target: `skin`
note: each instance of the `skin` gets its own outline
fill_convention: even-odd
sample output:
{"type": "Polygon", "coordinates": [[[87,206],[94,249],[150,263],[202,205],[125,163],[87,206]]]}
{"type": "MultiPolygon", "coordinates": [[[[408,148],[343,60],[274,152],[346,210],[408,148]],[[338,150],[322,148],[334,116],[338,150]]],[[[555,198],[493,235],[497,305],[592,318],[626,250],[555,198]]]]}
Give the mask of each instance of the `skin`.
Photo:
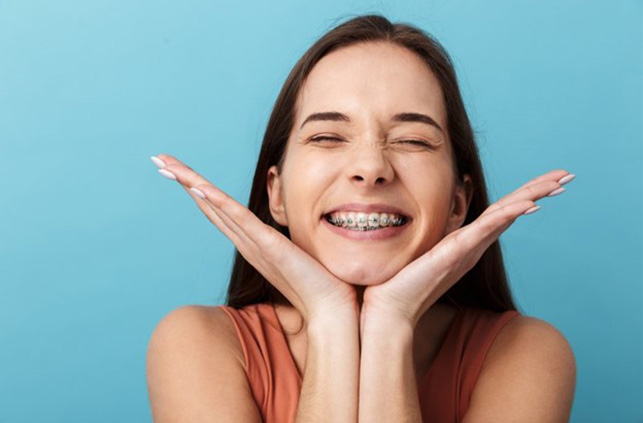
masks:
{"type": "MultiPolygon", "coordinates": [[[[158,155],[162,174],[178,181],[210,221],[226,235],[249,262],[290,301],[307,325],[333,326],[332,316],[350,316],[357,307],[361,342],[373,352],[381,349],[382,334],[404,333],[403,345],[434,309],[435,301],[475,265],[487,248],[524,213],[536,206],[535,201],[552,194],[572,178],[566,170],[554,170],[533,179],[488,207],[474,222],[462,227],[472,194],[470,178],[465,174],[461,185],[454,179],[451,144],[446,133],[426,124],[391,122],[393,113],[416,112],[431,116],[442,129],[447,125],[441,88],[430,70],[413,53],[389,44],[371,43],[342,48],[323,58],[314,68],[299,95],[295,124],[289,138],[282,173],[273,166],[269,171],[268,189],[271,212],[276,221],[290,229],[291,240],[263,223],[249,210],[174,157],[166,154],[158,155]],[[398,237],[377,241],[352,241],[330,232],[321,221],[322,214],[339,204],[349,202],[392,204],[403,209],[413,220],[398,237]],[[311,122],[299,128],[310,112],[338,111],[350,117],[351,122],[311,122]],[[342,140],[311,143],[312,136],[329,135],[342,140]],[[409,139],[425,141],[429,146],[401,143],[409,139]]],[[[517,381],[504,364],[512,360],[522,369],[533,366],[533,375],[553,374],[547,366],[569,352],[563,338],[547,335],[547,339],[557,339],[550,356],[537,356],[534,350],[546,338],[534,330],[521,328],[532,323],[521,319],[519,327],[499,338],[492,357],[502,357],[496,370],[492,366],[480,375],[480,386],[491,380],[488,388],[475,390],[479,406],[472,405],[469,414],[483,413],[499,392],[516,392],[517,381]],[[507,384],[501,387],[492,382],[501,376],[485,377],[494,370],[506,376],[507,384]],[[524,351],[516,352],[514,345],[524,346],[524,351]],[[527,340],[516,344],[521,335],[527,340]],[[538,335],[527,339],[528,332],[538,335]]],[[[381,400],[367,392],[360,392],[360,413],[369,421],[368,412],[380,413],[381,400]]],[[[363,362],[363,385],[377,385],[381,369],[379,363],[363,362]]],[[[391,413],[408,409],[404,398],[415,398],[417,392],[405,385],[405,391],[393,389],[401,398],[385,410],[391,413]]],[[[554,381],[528,383],[521,398],[534,398],[539,387],[557,385],[566,375],[554,381]]],[[[565,410],[569,401],[556,403],[544,395],[539,410],[565,410]]],[[[520,413],[520,401],[503,401],[508,420],[520,413]]],[[[408,368],[399,378],[408,381],[408,368]]]]}
{"type": "Polygon", "coordinates": [[[466,185],[458,186],[455,180],[451,143],[446,132],[428,124],[416,122],[394,122],[390,119],[395,113],[414,112],[430,115],[443,129],[447,124],[442,92],[438,81],[420,59],[406,49],[388,44],[369,43],[344,48],[327,55],[314,67],[300,93],[297,105],[297,118],[287,146],[285,163],[280,176],[275,165],[269,172],[269,189],[271,212],[277,222],[289,228],[293,242],[319,261],[332,273],[347,283],[364,286],[378,285],[392,277],[406,265],[430,249],[443,237],[461,225],[465,217],[472,190],[469,176],[465,175],[466,185]],[[413,219],[401,235],[392,239],[377,241],[349,240],[330,231],[320,220],[321,215],[338,205],[351,202],[395,204],[413,219]],[[348,116],[352,122],[334,121],[311,121],[300,128],[305,118],[313,112],[338,111],[348,116]],[[338,138],[342,140],[310,141],[321,135],[338,138]],[[426,145],[409,144],[408,140],[424,141],[426,145]]]}
{"type": "Polygon", "coordinates": [[[414,328],[431,305],[477,262],[486,249],[522,214],[536,205],[536,201],[562,186],[557,181],[570,173],[563,170],[552,171],[534,179],[492,205],[473,223],[462,228],[472,193],[469,175],[464,175],[462,184],[455,182],[451,146],[447,132],[423,123],[391,122],[394,113],[413,112],[427,114],[443,129],[447,123],[442,91],[432,72],[411,51],[386,43],[363,43],[338,50],[324,57],[312,70],[299,95],[296,120],[288,141],[284,165],[281,174],[274,165],[269,171],[267,187],[271,212],[277,222],[290,228],[291,240],[261,222],[247,209],[175,158],[165,154],[157,156],[165,163],[164,172],[168,172],[183,185],[209,219],[233,241],[242,255],[290,300],[306,322],[335,310],[357,307],[361,310],[360,323],[364,325],[367,314],[378,320],[405,322],[414,328]],[[324,227],[321,216],[335,206],[347,202],[395,204],[413,218],[406,230],[394,238],[377,241],[356,241],[337,236],[324,227]],[[299,128],[310,112],[339,111],[349,116],[351,122],[310,122],[299,128]],[[333,136],[342,140],[311,142],[311,138],[321,135],[333,136]],[[190,187],[199,189],[206,198],[196,196],[190,187]],[[410,139],[427,143],[419,145],[402,142],[410,139]]]}

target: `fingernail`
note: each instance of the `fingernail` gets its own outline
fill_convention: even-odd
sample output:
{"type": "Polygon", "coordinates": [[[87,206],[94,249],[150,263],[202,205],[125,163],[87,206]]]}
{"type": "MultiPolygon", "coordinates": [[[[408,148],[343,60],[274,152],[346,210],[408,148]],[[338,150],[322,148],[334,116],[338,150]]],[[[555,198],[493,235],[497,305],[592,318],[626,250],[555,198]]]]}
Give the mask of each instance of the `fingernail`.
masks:
{"type": "Polygon", "coordinates": [[[533,213],[539,210],[540,208],[540,206],[534,206],[523,213],[523,215],[525,215],[533,213]]]}
{"type": "Polygon", "coordinates": [[[165,169],[159,169],[158,172],[164,176],[169,179],[175,180],[176,181],[177,179],[175,175],[169,171],[165,169]]]}
{"type": "Polygon", "coordinates": [[[577,176],[574,174],[569,174],[562,178],[557,182],[562,185],[563,185],[569,182],[575,178],[577,176]]]}
{"type": "Polygon", "coordinates": [[[206,199],[206,197],[204,193],[196,188],[193,187],[189,189],[191,191],[196,195],[202,199],[206,199]]]}
{"type": "Polygon", "coordinates": [[[164,168],[166,165],[161,159],[155,156],[151,156],[150,158],[155,165],[160,168],[164,168]]]}
{"type": "Polygon", "coordinates": [[[562,187],[561,187],[557,189],[548,194],[549,197],[557,195],[562,193],[566,191],[566,189],[562,187]]]}

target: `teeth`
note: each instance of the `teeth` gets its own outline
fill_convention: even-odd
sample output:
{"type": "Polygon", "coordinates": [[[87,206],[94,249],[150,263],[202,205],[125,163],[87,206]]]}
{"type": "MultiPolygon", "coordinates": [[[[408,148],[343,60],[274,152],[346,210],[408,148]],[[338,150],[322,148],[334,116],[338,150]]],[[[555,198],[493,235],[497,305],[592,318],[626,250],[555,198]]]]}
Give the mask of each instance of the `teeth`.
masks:
{"type": "Polygon", "coordinates": [[[356,218],[355,213],[348,213],[348,214],[345,219],[342,215],[340,218],[342,219],[342,226],[345,227],[352,227],[356,226],[356,218]]]}
{"type": "Polygon", "coordinates": [[[329,222],[335,225],[353,230],[359,230],[363,231],[370,230],[374,230],[385,227],[394,226],[398,226],[405,222],[405,218],[400,215],[383,213],[375,213],[337,212],[328,216],[327,218],[329,222]]]}
{"type": "Polygon", "coordinates": [[[372,213],[367,216],[367,226],[370,228],[375,228],[379,227],[379,214],[375,213],[372,213]]]}

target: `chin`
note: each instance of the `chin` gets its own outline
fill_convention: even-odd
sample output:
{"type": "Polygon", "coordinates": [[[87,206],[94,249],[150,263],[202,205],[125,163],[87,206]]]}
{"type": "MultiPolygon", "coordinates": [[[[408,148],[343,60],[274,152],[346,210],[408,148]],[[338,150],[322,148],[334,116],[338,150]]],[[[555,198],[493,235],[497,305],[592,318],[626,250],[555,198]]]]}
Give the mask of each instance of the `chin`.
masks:
{"type": "Polygon", "coordinates": [[[341,280],[352,285],[367,286],[377,285],[385,282],[394,276],[400,270],[391,266],[386,267],[375,265],[369,263],[356,262],[352,263],[344,263],[340,265],[327,266],[328,270],[341,280]]]}

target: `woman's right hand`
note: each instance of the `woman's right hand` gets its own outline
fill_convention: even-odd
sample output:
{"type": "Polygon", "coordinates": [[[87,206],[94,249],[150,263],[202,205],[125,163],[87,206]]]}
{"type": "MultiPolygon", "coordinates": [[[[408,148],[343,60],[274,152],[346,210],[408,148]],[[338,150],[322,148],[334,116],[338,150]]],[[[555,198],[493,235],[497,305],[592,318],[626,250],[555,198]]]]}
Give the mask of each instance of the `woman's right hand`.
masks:
{"type": "Polygon", "coordinates": [[[357,312],[357,301],[355,288],[332,275],[324,266],[297,246],[284,235],[260,220],[254,213],[175,158],[165,154],[155,156],[164,163],[153,160],[156,165],[162,168],[158,171],[170,179],[176,179],[195,201],[200,209],[219,230],[232,241],[241,255],[277,289],[284,295],[301,314],[306,323],[331,316],[339,312],[357,312]],[[198,191],[205,195],[202,199],[198,191]]]}

